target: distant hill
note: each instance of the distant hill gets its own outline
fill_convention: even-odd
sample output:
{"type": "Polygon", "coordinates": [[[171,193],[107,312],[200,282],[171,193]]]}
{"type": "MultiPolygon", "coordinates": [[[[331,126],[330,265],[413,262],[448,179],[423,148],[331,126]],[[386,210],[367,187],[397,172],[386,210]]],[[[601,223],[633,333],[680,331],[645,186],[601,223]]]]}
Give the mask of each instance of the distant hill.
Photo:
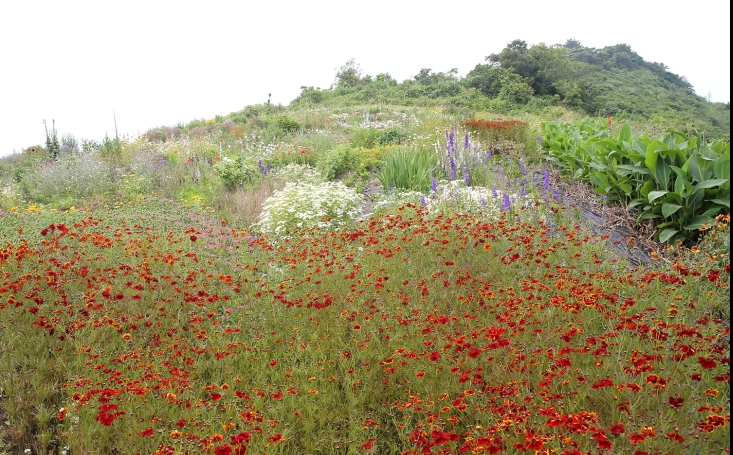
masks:
{"type": "Polygon", "coordinates": [[[303,86],[300,96],[290,105],[346,105],[381,103],[415,105],[451,105],[500,113],[533,112],[539,113],[551,106],[560,105],[590,116],[613,116],[620,119],[627,118],[663,128],[671,128],[689,132],[706,133],[708,137],[730,140],[730,103],[712,103],[695,94],[692,86],[685,77],[673,73],[662,63],[647,62],[627,44],[620,44],[599,49],[586,47],[576,40],[568,40],[565,44],[548,46],[543,43],[531,46],[521,40],[515,40],[502,50],[486,57],[486,63],[477,64],[465,77],[459,77],[456,70],[436,73],[425,67],[412,78],[399,83],[387,73],[374,76],[363,76],[358,64],[352,59],[338,71],[333,85],[326,90],[303,86]]]}

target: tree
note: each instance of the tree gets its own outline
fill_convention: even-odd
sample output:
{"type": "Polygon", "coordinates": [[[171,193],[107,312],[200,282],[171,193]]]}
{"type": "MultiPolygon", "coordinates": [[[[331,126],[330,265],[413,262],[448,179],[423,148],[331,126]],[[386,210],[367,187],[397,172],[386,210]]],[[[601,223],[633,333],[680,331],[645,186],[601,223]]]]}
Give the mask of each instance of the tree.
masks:
{"type": "Polygon", "coordinates": [[[339,69],[337,71],[334,85],[338,87],[353,87],[362,84],[360,64],[356,63],[355,58],[351,58],[339,69]]]}

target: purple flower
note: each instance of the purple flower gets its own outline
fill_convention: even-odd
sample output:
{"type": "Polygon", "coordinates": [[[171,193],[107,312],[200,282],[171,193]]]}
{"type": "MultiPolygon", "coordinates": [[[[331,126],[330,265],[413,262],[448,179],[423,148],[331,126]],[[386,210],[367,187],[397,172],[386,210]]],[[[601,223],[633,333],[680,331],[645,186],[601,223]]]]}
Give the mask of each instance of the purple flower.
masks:
{"type": "Polygon", "coordinates": [[[503,211],[510,211],[511,207],[511,201],[509,195],[505,193],[503,197],[503,204],[502,209],[503,207],[503,211]]]}
{"type": "Polygon", "coordinates": [[[463,176],[465,184],[468,186],[470,182],[469,176],[467,171],[464,170],[463,172],[463,176]]]}
{"type": "Polygon", "coordinates": [[[520,160],[518,164],[520,170],[522,174],[527,175],[529,174],[529,172],[521,160],[520,160]]]}
{"type": "Polygon", "coordinates": [[[542,142],[542,137],[540,136],[536,136],[536,141],[537,139],[538,144],[542,142]]]}
{"type": "Polygon", "coordinates": [[[498,185],[494,184],[492,190],[492,195],[494,198],[498,198],[497,186],[498,185]]]}
{"type": "Polygon", "coordinates": [[[431,179],[432,192],[437,193],[438,188],[437,185],[437,181],[433,176],[431,179]]]}
{"type": "Polygon", "coordinates": [[[421,205],[424,206],[426,205],[426,202],[425,195],[422,195],[421,198],[421,205]]]}
{"type": "Polygon", "coordinates": [[[547,191],[549,191],[550,187],[549,182],[549,174],[547,170],[544,170],[543,175],[543,188],[547,191]]]}
{"type": "Polygon", "coordinates": [[[469,135],[470,134],[466,133],[464,143],[464,150],[468,149],[469,147],[469,135]]]}
{"type": "Polygon", "coordinates": [[[553,200],[556,201],[560,201],[560,194],[558,190],[554,190],[553,196],[553,200]]]}
{"type": "Polygon", "coordinates": [[[484,198],[480,198],[479,203],[480,205],[484,207],[487,206],[487,203],[485,199],[484,198]]]}

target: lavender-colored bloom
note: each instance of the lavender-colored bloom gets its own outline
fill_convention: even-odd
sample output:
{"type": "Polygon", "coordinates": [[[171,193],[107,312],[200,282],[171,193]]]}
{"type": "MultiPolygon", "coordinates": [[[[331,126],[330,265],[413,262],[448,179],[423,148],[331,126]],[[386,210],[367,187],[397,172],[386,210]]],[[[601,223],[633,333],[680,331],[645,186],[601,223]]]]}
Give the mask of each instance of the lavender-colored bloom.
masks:
{"type": "Polygon", "coordinates": [[[525,197],[527,196],[527,194],[524,186],[522,186],[520,190],[520,194],[525,197]]]}
{"type": "Polygon", "coordinates": [[[529,173],[528,169],[524,166],[523,162],[520,160],[518,164],[520,170],[522,174],[526,175],[530,174],[529,173]]]}
{"type": "Polygon", "coordinates": [[[464,143],[464,150],[468,149],[469,147],[469,135],[470,134],[466,133],[464,143]]]}
{"type": "Polygon", "coordinates": [[[464,181],[467,186],[470,184],[470,180],[469,177],[468,172],[464,170],[463,175],[464,181]]]}
{"type": "Polygon", "coordinates": [[[456,168],[455,163],[452,156],[450,156],[450,179],[453,180],[455,179],[455,174],[456,168]]]}
{"type": "Polygon", "coordinates": [[[549,182],[549,174],[547,170],[544,170],[543,175],[543,188],[547,191],[549,191],[550,187],[549,182]]]}
{"type": "Polygon", "coordinates": [[[558,190],[554,190],[553,196],[553,200],[556,201],[560,201],[560,194],[558,190]]]}
{"type": "Polygon", "coordinates": [[[422,195],[421,198],[421,205],[424,206],[426,205],[426,202],[425,195],[422,195]]]}
{"type": "Polygon", "coordinates": [[[510,211],[511,207],[511,201],[509,195],[505,193],[503,197],[503,205],[502,207],[503,211],[510,211]]]}
{"type": "Polygon", "coordinates": [[[542,142],[542,137],[540,136],[536,136],[536,141],[537,139],[538,144],[542,142]]]}
{"type": "Polygon", "coordinates": [[[498,198],[497,186],[498,185],[494,184],[492,190],[492,197],[497,198],[498,198]]]}
{"type": "Polygon", "coordinates": [[[438,188],[437,185],[437,181],[433,176],[431,179],[431,184],[433,193],[437,193],[438,188]]]}
{"type": "Polygon", "coordinates": [[[484,198],[480,198],[479,203],[480,205],[484,207],[487,206],[487,202],[484,198]]]}

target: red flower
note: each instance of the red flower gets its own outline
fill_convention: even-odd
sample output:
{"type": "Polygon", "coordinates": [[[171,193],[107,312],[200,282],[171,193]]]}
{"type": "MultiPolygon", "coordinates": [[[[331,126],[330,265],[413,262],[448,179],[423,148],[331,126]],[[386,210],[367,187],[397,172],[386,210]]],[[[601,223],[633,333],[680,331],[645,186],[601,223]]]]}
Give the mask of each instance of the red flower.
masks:
{"type": "Polygon", "coordinates": [[[614,385],[612,381],[608,378],[607,378],[600,380],[593,384],[592,389],[597,389],[605,387],[611,387],[614,385]]]}
{"type": "Polygon", "coordinates": [[[197,241],[197,236],[193,235],[192,235],[189,237],[190,241],[195,242],[197,241]]]}
{"type": "Polygon", "coordinates": [[[154,432],[152,428],[148,428],[148,429],[142,431],[140,434],[141,437],[150,437],[152,436],[154,432]]]}
{"type": "Polygon", "coordinates": [[[674,408],[680,408],[684,401],[684,398],[680,397],[674,397],[670,396],[668,401],[670,405],[674,408]]]}
{"type": "Polygon", "coordinates": [[[614,425],[613,425],[609,428],[610,432],[614,435],[618,435],[623,433],[625,432],[625,428],[623,423],[618,423],[614,425]]]}
{"type": "Polygon", "coordinates": [[[221,399],[222,395],[218,393],[214,392],[215,393],[211,393],[211,399],[215,401],[217,401],[221,399]]]}
{"type": "Polygon", "coordinates": [[[269,362],[269,366],[272,367],[274,367],[277,363],[278,362],[274,359],[273,359],[269,362]]]}
{"type": "Polygon", "coordinates": [[[629,435],[630,440],[633,444],[637,444],[644,441],[646,439],[646,435],[639,433],[634,433],[629,435]]]}
{"type": "Polygon", "coordinates": [[[717,364],[712,358],[708,358],[700,356],[699,358],[698,356],[698,361],[704,369],[710,369],[714,368],[718,365],[717,364]]]}
{"type": "Polygon", "coordinates": [[[279,400],[282,399],[283,395],[284,394],[280,391],[278,391],[271,397],[275,400],[279,400]]]}
{"type": "Polygon", "coordinates": [[[283,441],[284,439],[282,435],[278,433],[270,437],[269,440],[270,442],[274,442],[283,441]]]}

